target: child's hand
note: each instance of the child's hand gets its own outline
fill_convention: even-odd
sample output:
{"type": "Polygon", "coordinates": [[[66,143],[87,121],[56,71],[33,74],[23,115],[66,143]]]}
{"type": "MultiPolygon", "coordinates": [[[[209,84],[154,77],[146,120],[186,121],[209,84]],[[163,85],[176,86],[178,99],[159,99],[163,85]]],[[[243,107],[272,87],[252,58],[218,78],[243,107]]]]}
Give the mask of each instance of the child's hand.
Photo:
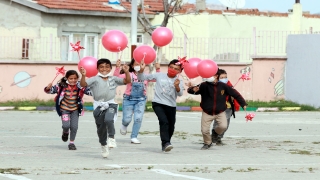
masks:
{"type": "Polygon", "coordinates": [[[116,67],[119,68],[121,65],[121,60],[119,58],[116,63],[116,67]]]}
{"type": "Polygon", "coordinates": [[[47,87],[46,88],[47,91],[51,89],[52,85],[52,83],[49,83],[47,87]]]}
{"type": "Polygon", "coordinates": [[[174,81],[174,85],[175,87],[179,87],[180,81],[181,80],[177,79],[174,81]]]}
{"type": "Polygon", "coordinates": [[[82,66],[80,69],[82,75],[85,76],[86,76],[86,71],[82,66]]]}
{"type": "Polygon", "coordinates": [[[195,92],[199,91],[199,87],[197,86],[193,88],[194,93],[195,92]]]}
{"type": "Polygon", "coordinates": [[[145,64],[143,60],[142,60],[140,64],[140,71],[138,72],[143,73],[144,70],[146,65],[145,64]]]}
{"type": "Polygon", "coordinates": [[[129,66],[125,64],[124,63],[122,70],[123,68],[123,70],[125,73],[129,72],[129,66]]]}
{"type": "Polygon", "coordinates": [[[160,69],[161,66],[160,65],[157,61],[155,64],[155,68],[158,69],[160,69]]]}

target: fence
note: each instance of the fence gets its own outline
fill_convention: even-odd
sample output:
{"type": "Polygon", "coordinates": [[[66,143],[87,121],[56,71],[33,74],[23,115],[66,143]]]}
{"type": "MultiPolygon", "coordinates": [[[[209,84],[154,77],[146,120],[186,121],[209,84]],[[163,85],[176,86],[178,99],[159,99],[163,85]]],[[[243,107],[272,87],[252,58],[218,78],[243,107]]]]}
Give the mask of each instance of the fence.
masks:
{"type": "MultiPolygon", "coordinates": [[[[305,34],[312,33],[312,31],[308,32],[273,31],[258,31],[258,33],[254,27],[253,32],[253,36],[250,38],[218,38],[198,37],[194,38],[180,37],[175,37],[170,44],[162,48],[162,61],[170,60],[179,56],[196,57],[203,59],[212,59],[219,62],[251,62],[251,55],[286,55],[286,48],[287,36],[290,34],[305,34]]],[[[45,37],[37,38],[15,37],[0,37],[0,60],[4,59],[8,60],[12,59],[16,60],[21,59],[37,61],[76,61],[79,59],[77,53],[72,51],[68,40],[63,37],[45,37]]],[[[98,58],[106,57],[112,60],[118,59],[121,53],[113,53],[106,50],[103,47],[100,39],[93,39],[86,42],[89,47],[81,51],[80,57],[91,56],[98,58]]],[[[127,47],[121,54],[122,60],[126,61],[130,61],[131,57],[131,50],[127,47]]]]}

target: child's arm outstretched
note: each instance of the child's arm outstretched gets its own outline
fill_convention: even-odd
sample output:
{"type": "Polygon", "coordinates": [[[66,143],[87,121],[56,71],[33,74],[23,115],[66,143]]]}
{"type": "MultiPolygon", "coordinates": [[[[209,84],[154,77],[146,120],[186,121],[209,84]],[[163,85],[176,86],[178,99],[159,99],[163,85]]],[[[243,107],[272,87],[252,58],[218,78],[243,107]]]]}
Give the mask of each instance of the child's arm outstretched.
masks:
{"type": "Polygon", "coordinates": [[[227,85],[225,86],[226,88],[227,93],[235,99],[237,100],[237,101],[244,110],[246,110],[246,106],[248,105],[240,93],[235,89],[234,89],[231,87],[227,85]]]}
{"type": "Polygon", "coordinates": [[[56,94],[58,91],[58,86],[56,85],[53,86],[52,83],[49,83],[48,86],[47,85],[44,89],[44,92],[48,94],[56,94]]]}
{"type": "Polygon", "coordinates": [[[82,74],[80,81],[80,86],[83,87],[87,87],[86,78],[85,80],[86,75],[86,71],[82,66],[80,70],[81,72],[81,76],[82,74]]]}
{"type": "Polygon", "coordinates": [[[155,76],[157,75],[153,74],[145,74],[143,73],[146,65],[145,64],[143,61],[140,63],[140,72],[139,70],[137,77],[138,77],[138,81],[139,80],[145,81],[143,80],[151,81],[156,80],[155,76]]]}

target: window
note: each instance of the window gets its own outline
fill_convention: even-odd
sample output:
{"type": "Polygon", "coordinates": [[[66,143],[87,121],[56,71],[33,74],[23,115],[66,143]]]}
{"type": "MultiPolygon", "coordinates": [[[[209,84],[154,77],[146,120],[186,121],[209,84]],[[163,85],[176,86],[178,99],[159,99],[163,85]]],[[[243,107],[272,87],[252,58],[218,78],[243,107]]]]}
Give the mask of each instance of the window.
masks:
{"type": "Polygon", "coordinates": [[[29,59],[29,39],[22,39],[22,59],[29,59]]]}
{"type": "Polygon", "coordinates": [[[69,33],[65,32],[60,39],[61,43],[61,60],[66,61],[78,61],[82,58],[86,56],[90,56],[97,57],[98,51],[98,34],[88,33],[69,33]],[[72,52],[72,48],[70,44],[71,43],[75,44],[75,43],[79,41],[80,41],[80,45],[86,49],[79,50],[79,55],[77,52],[73,51],[72,52]]]}
{"type": "Polygon", "coordinates": [[[137,44],[143,44],[143,34],[137,34],[137,44]]]}

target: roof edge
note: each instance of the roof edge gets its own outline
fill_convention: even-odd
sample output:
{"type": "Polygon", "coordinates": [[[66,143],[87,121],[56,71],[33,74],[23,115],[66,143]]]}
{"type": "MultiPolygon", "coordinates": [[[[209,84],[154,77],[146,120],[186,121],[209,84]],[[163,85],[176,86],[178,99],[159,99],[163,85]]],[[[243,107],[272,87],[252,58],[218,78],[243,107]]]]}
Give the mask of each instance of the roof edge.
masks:
{"type": "MultiPolygon", "coordinates": [[[[52,14],[59,14],[78,15],[83,15],[96,16],[115,17],[131,17],[131,13],[126,12],[122,13],[113,12],[95,11],[74,10],[62,9],[56,9],[48,8],[44,6],[32,2],[27,0],[11,0],[11,1],[24,6],[40,11],[45,13],[52,14]]],[[[147,13],[146,17],[150,19],[152,19],[156,16],[154,15],[148,15],[147,13]]]]}

